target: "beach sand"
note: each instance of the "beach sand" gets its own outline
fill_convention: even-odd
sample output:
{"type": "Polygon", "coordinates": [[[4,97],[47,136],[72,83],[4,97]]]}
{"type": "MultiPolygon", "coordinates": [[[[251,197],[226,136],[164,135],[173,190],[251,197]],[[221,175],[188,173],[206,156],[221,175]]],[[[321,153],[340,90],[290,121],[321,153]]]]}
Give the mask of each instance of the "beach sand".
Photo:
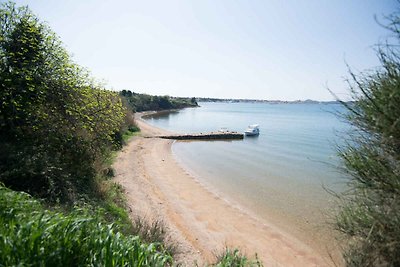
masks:
{"type": "Polygon", "coordinates": [[[113,166],[116,173],[115,181],[123,186],[132,217],[139,216],[144,216],[150,220],[162,220],[165,224],[172,240],[178,243],[180,252],[176,259],[185,266],[194,266],[196,262],[200,267],[215,261],[215,255],[221,252],[225,247],[238,248],[249,257],[253,257],[256,253],[265,266],[334,266],[332,260],[326,255],[322,255],[288,233],[283,231],[280,226],[261,219],[214,193],[185,171],[176,161],[171,151],[173,141],[151,137],[168,133],[167,131],[151,126],[140,119],[142,114],[137,114],[136,122],[141,129],[141,135],[133,138],[123,149],[119,154],[113,166]]]}

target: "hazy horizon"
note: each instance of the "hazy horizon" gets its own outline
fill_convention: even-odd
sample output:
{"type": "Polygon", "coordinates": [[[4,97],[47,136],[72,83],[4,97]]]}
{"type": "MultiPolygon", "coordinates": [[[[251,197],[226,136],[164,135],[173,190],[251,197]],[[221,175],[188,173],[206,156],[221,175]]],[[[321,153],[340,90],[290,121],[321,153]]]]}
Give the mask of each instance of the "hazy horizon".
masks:
{"type": "Polygon", "coordinates": [[[128,89],[134,92],[161,95],[239,99],[251,99],[293,101],[310,99],[318,101],[329,101],[334,100],[327,87],[342,99],[348,99],[347,88],[344,78],[349,75],[346,62],[355,73],[380,66],[373,45],[384,41],[389,32],[376,22],[374,16],[384,25],[384,16],[393,12],[399,6],[395,0],[377,1],[318,1],[314,0],[302,1],[193,1],[102,1],[92,0],[82,1],[18,0],[17,5],[26,5],[54,30],[78,64],[88,68],[96,79],[105,81],[109,89],[116,90],[128,89]]]}

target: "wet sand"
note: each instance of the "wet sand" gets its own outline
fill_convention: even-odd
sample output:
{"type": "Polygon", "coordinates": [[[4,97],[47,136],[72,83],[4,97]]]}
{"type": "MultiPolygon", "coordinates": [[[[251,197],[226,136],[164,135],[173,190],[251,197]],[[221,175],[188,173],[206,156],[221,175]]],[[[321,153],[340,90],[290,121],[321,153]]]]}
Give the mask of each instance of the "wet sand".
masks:
{"type": "Polygon", "coordinates": [[[196,262],[201,266],[215,261],[215,255],[222,251],[226,246],[238,248],[251,258],[256,253],[265,266],[334,266],[332,260],[328,257],[317,252],[303,242],[283,230],[289,226],[283,221],[278,224],[263,220],[217,194],[212,192],[182,168],[177,162],[171,152],[171,146],[174,141],[150,137],[169,133],[167,131],[151,126],[140,119],[141,114],[137,114],[136,122],[141,129],[141,135],[133,138],[118,156],[113,167],[116,172],[115,180],[123,186],[132,217],[137,216],[144,216],[151,220],[155,219],[162,220],[166,225],[170,234],[170,238],[179,244],[180,253],[176,259],[185,266],[194,266],[196,262]]]}

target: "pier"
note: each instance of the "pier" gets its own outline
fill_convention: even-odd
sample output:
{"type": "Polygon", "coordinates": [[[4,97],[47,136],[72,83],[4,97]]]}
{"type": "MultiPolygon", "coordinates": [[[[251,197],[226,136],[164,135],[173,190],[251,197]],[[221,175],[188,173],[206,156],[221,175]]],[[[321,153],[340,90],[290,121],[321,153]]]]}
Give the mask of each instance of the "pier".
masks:
{"type": "Polygon", "coordinates": [[[184,140],[206,140],[204,141],[211,140],[239,140],[244,139],[244,135],[242,133],[234,132],[213,132],[209,133],[192,134],[176,135],[168,135],[159,136],[157,137],[165,139],[184,140]]]}

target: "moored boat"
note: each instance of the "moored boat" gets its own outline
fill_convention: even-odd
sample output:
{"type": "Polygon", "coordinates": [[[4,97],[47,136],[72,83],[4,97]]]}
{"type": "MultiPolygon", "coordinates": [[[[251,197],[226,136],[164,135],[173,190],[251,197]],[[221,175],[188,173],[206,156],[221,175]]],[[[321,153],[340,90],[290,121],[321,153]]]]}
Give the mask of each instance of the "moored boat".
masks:
{"type": "Polygon", "coordinates": [[[247,136],[255,136],[259,135],[259,125],[257,124],[252,124],[254,125],[249,125],[247,129],[245,130],[244,134],[247,136]]]}

